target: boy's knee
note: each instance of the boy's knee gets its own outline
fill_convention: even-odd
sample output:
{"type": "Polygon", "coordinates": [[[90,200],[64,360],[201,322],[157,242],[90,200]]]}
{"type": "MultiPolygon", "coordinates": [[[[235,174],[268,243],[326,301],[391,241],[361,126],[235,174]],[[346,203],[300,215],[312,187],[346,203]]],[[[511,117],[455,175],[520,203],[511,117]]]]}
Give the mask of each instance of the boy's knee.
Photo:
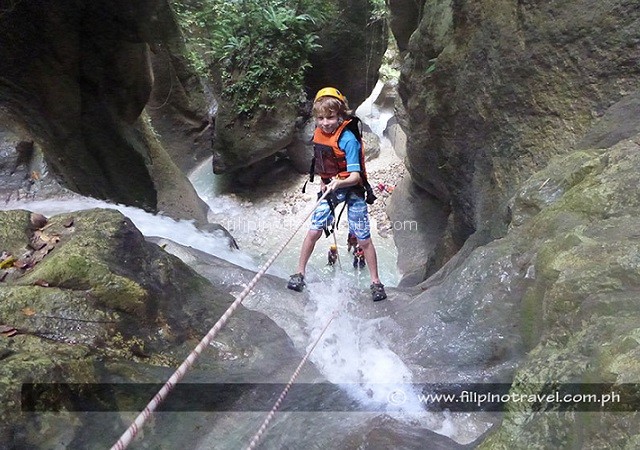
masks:
{"type": "Polygon", "coordinates": [[[306,235],[310,236],[308,237],[314,240],[314,242],[318,240],[321,236],[323,232],[323,230],[308,229],[308,234],[306,235]]]}
{"type": "Polygon", "coordinates": [[[358,239],[358,244],[363,250],[368,248],[371,244],[371,238],[369,238],[362,240],[358,239]]]}

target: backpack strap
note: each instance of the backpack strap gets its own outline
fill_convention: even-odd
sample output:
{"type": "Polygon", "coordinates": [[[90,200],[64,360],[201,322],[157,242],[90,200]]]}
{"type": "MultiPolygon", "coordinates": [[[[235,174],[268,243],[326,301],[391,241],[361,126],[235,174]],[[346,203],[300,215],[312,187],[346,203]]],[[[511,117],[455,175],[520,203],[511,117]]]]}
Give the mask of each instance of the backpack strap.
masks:
{"type": "Polygon", "coordinates": [[[316,160],[315,156],[313,156],[311,162],[309,172],[309,178],[304,184],[302,189],[302,193],[305,193],[307,184],[308,182],[312,182],[313,184],[315,172],[315,160],[316,160]]]}
{"type": "Polygon", "coordinates": [[[351,122],[345,127],[353,133],[361,144],[360,163],[361,170],[360,174],[365,193],[365,200],[367,204],[373,204],[377,198],[374,193],[372,188],[367,178],[365,167],[362,132],[362,122],[360,118],[354,115],[350,116],[351,122]]]}

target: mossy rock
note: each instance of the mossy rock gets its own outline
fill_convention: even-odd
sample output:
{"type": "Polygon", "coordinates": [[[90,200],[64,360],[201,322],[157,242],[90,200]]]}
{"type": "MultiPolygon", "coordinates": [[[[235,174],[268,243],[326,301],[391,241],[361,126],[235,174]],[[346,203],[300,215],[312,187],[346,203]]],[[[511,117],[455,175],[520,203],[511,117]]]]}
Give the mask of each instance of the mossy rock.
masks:
{"type": "Polygon", "coordinates": [[[26,243],[28,243],[30,222],[30,212],[23,210],[11,210],[7,211],[0,211],[0,253],[5,252],[14,255],[19,255],[26,250],[26,243]]]}
{"type": "MultiPolygon", "coordinates": [[[[91,419],[79,412],[73,412],[74,402],[63,388],[46,391],[48,395],[34,400],[35,407],[54,405],[70,411],[65,415],[70,426],[60,430],[60,415],[32,415],[20,411],[22,383],[164,382],[220,317],[234,299],[228,292],[210,283],[174,256],[146,240],[129,219],[116,210],[96,209],[53,216],[40,228],[29,227],[29,211],[9,211],[0,213],[0,236],[11,236],[11,249],[24,249],[20,262],[0,284],[0,324],[13,331],[0,335],[0,420],[0,436],[17,448],[47,448],[62,441],[80,443],[91,419]]],[[[262,314],[248,311],[241,306],[227,324],[234,333],[222,333],[216,337],[216,346],[207,348],[208,357],[199,362],[200,377],[223,379],[251,372],[270,376],[283,370],[282,362],[297,356],[287,335],[262,314]]],[[[98,428],[110,430],[98,443],[91,444],[93,449],[115,442],[117,430],[125,427],[117,412],[98,428]]]]}
{"type": "MultiPolygon", "coordinates": [[[[624,391],[640,382],[640,337],[638,330],[640,311],[637,295],[640,283],[640,234],[637,229],[640,212],[637,192],[629,186],[639,186],[640,159],[637,143],[625,141],[603,152],[579,152],[576,156],[553,161],[550,168],[527,184],[532,189],[548,179],[562,194],[545,204],[540,200],[540,210],[512,229],[509,239],[517,240],[516,247],[534,252],[532,283],[523,298],[521,313],[525,343],[531,350],[517,370],[511,391],[515,394],[542,394],[557,385],[607,383],[613,391],[623,392],[621,399],[608,410],[589,412],[577,407],[569,411],[560,411],[550,405],[550,411],[540,412],[527,403],[509,403],[502,426],[479,447],[483,449],[566,448],[633,448],[639,438],[638,391],[624,391]],[[566,162],[566,174],[561,174],[566,162]]],[[[521,195],[532,199],[524,190],[521,195]]]]}

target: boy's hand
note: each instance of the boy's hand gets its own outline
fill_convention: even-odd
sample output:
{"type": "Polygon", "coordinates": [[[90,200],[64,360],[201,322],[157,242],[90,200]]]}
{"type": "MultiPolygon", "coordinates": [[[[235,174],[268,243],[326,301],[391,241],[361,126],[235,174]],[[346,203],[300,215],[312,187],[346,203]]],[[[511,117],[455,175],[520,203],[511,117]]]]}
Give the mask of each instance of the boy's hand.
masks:
{"type": "Polygon", "coordinates": [[[334,179],[327,185],[326,186],[326,190],[330,192],[338,189],[340,180],[334,179]]]}
{"type": "Polygon", "coordinates": [[[321,191],[322,193],[326,192],[330,192],[335,190],[338,188],[337,184],[339,180],[335,179],[336,180],[332,180],[329,184],[325,184],[321,181],[321,191]]]}

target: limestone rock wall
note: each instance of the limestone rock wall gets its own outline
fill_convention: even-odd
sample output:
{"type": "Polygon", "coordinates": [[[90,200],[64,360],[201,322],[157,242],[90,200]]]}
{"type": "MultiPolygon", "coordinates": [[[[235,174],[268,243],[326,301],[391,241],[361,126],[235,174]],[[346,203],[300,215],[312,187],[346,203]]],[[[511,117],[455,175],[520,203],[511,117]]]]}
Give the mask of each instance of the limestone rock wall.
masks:
{"type": "Polygon", "coordinates": [[[107,2],[75,1],[47,2],[42,1],[12,2],[0,14],[0,139],[4,148],[10,148],[20,141],[33,141],[38,154],[43,155],[47,170],[34,177],[53,176],[66,187],[81,194],[153,210],[158,208],[158,193],[162,191],[164,180],[159,174],[172,173],[172,185],[179,184],[184,197],[190,197],[194,208],[166,212],[177,218],[187,218],[206,223],[206,205],[199,203],[194,191],[180,170],[153,170],[154,158],[141,136],[138,120],[150,97],[154,81],[150,46],[162,41],[171,21],[167,3],[147,0],[133,3],[123,1],[107,2]]]}
{"type": "Polygon", "coordinates": [[[475,233],[452,259],[428,280],[418,285],[419,290],[386,305],[385,313],[400,326],[388,326],[393,349],[413,366],[414,381],[445,383],[510,383],[512,395],[542,395],[583,386],[581,393],[591,392],[589,384],[603,383],[607,393],[619,392],[621,401],[604,405],[594,413],[586,403],[566,405],[551,402],[507,404],[503,424],[494,428],[480,448],[493,449],[531,448],[636,448],[638,440],[637,384],[640,379],[638,332],[640,316],[637,294],[640,284],[640,201],[636,191],[640,183],[640,138],[636,116],[620,114],[634,110],[639,93],[631,94],[610,108],[582,142],[582,149],[552,158],[547,166],[522,183],[508,203],[512,218],[506,236],[483,243],[482,233],[475,233]]]}
{"type": "MultiPolygon", "coordinates": [[[[552,156],[569,151],[584,132],[612,105],[637,86],[640,73],[639,25],[640,12],[634,3],[620,0],[556,2],[548,3],[509,0],[491,1],[456,1],[445,0],[424,3],[420,21],[408,41],[399,89],[406,110],[407,164],[413,180],[423,189],[451,206],[450,232],[459,248],[475,230],[487,229],[493,238],[504,234],[508,220],[506,202],[518,185],[544,166],[552,156]]],[[[401,2],[389,2],[393,18],[403,14],[401,2]]]]}
{"type": "Polygon", "coordinates": [[[180,29],[175,17],[167,11],[165,21],[166,25],[161,37],[151,47],[151,60],[154,76],[154,82],[149,101],[145,108],[164,147],[175,163],[182,171],[187,172],[193,169],[196,164],[211,156],[211,144],[217,105],[211,94],[207,81],[198,75],[188,59],[184,35],[185,31],[180,29]]]}
{"type": "Polygon", "coordinates": [[[308,95],[311,99],[319,89],[328,86],[334,86],[341,90],[347,97],[351,107],[355,108],[370,95],[378,79],[378,71],[387,47],[388,31],[386,22],[382,20],[374,20],[372,4],[369,0],[349,0],[336,2],[339,13],[332,21],[332,25],[320,31],[320,47],[310,58],[312,66],[306,77],[306,86],[308,95]]]}

